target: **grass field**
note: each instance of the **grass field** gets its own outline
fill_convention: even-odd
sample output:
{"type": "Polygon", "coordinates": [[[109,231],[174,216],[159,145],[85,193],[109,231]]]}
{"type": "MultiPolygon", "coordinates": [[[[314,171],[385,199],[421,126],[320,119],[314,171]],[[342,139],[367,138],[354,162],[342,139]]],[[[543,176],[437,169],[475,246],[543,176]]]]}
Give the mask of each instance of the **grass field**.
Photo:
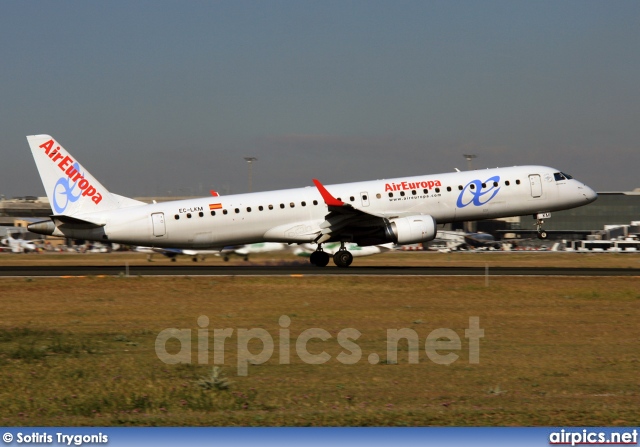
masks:
{"type": "MultiPolygon", "coordinates": [[[[311,277],[257,278],[230,277],[188,278],[90,278],[60,279],[0,279],[3,309],[0,318],[0,422],[4,425],[273,425],[350,426],[377,425],[640,425],[640,328],[640,278],[492,278],[487,288],[483,278],[311,277]],[[275,341],[274,353],[266,363],[248,366],[248,376],[237,376],[238,334],[240,329],[265,329],[275,341]],[[166,328],[189,329],[192,335],[191,364],[164,364],[155,353],[156,336],[166,328]],[[460,350],[438,350],[441,355],[453,352],[460,357],[448,366],[432,362],[425,353],[425,341],[433,329],[450,328],[461,338],[460,350]],[[309,328],[323,328],[333,337],[327,340],[312,339],[308,344],[310,354],[329,353],[330,361],[317,365],[304,363],[296,353],[297,337],[309,328]],[[387,361],[387,329],[413,329],[419,338],[419,349],[400,342],[397,363],[387,361]],[[337,361],[338,354],[353,354],[337,342],[338,332],[349,327],[362,333],[356,342],[363,357],[350,366],[337,361]],[[228,381],[210,378],[214,357],[214,329],[234,329],[226,343],[221,371],[228,381]],[[478,317],[485,336],[480,341],[479,364],[469,362],[469,340],[464,336],[471,317],[478,317]],[[208,316],[209,364],[198,365],[198,317],[208,316]],[[279,321],[284,314],[291,320],[288,337],[279,321]],[[369,364],[368,355],[378,353],[381,363],[369,364]],[[281,361],[280,352],[290,352],[290,364],[281,361]],[[289,342],[289,349],[279,349],[283,339],[289,342]],[[419,363],[408,363],[417,354],[419,363]]],[[[166,345],[171,356],[181,348],[175,339],[166,345]]],[[[259,341],[249,345],[252,354],[259,354],[263,347],[259,341]]],[[[457,262],[479,262],[470,253],[457,262]]],[[[639,259],[622,255],[622,262],[633,264],[639,259]]],[[[440,255],[443,262],[455,262],[454,255],[440,255]]],[[[590,257],[572,254],[574,260],[591,261],[590,257]]],[[[604,255],[610,266],[618,256],[604,255]]],[[[509,258],[497,255],[495,263],[509,258]]]]}

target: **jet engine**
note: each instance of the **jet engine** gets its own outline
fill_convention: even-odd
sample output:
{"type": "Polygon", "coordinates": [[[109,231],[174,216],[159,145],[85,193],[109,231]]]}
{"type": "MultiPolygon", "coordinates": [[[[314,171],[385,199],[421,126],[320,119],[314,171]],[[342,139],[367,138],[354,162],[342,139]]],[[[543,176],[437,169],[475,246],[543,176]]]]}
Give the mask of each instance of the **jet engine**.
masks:
{"type": "Polygon", "coordinates": [[[416,215],[407,217],[391,219],[385,227],[385,234],[387,239],[401,245],[407,244],[411,244],[430,241],[434,239],[437,231],[435,219],[429,215],[416,215]]]}

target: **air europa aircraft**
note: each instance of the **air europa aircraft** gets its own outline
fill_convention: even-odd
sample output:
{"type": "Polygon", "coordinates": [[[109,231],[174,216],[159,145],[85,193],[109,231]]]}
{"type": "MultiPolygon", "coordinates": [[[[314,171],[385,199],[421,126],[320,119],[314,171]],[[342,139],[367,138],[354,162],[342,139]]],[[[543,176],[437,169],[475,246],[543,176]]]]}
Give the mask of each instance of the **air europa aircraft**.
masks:
{"type": "Polygon", "coordinates": [[[27,138],[53,211],[50,220],[29,225],[29,231],[41,234],[155,247],[193,249],[221,249],[225,246],[263,242],[278,242],[291,244],[314,243],[317,247],[310,257],[311,264],[322,267],[329,263],[330,255],[321,249],[324,242],[341,242],[341,248],[332,257],[338,267],[348,267],[354,258],[343,244],[350,242],[365,246],[389,243],[409,244],[431,241],[437,234],[437,225],[453,222],[533,214],[541,238],[547,237],[541,225],[551,212],[581,206],[594,201],[598,196],[591,188],[556,169],[542,166],[526,166],[422,175],[396,179],[325,185],[313,178],[314,187],[203,198],[148,204],[111,193],[54,139],[48,135],[34,135],[27,138]]]}

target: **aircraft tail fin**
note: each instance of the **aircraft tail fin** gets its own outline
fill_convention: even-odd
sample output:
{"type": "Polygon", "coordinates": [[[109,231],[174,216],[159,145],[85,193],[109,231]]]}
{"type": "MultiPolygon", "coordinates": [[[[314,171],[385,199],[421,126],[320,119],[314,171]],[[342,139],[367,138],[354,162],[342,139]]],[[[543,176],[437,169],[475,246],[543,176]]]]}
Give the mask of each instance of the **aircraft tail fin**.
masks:
{"type": "Polygon", "coordinates": [[[33,135],[27,137],[29,144],[54,215],[71,216],[89,213],[112,210],[126,206],[144,203],[113,195],[53,138],[48,135],[33,135]]]}

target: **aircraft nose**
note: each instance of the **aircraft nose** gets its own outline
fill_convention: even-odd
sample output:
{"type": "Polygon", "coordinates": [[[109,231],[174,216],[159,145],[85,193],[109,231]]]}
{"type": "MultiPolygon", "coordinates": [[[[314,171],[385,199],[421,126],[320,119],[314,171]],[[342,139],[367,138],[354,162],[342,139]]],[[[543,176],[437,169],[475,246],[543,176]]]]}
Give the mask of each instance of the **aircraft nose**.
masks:
{"type": "Polygon", "coordinates": [[[583,185],[582,189],[581,187],[582,192],[586,199],[588,203],[590,203],[596,200],[598,196],[596,192],[592,189],[589,187],[585,185],[583,185]]]}

